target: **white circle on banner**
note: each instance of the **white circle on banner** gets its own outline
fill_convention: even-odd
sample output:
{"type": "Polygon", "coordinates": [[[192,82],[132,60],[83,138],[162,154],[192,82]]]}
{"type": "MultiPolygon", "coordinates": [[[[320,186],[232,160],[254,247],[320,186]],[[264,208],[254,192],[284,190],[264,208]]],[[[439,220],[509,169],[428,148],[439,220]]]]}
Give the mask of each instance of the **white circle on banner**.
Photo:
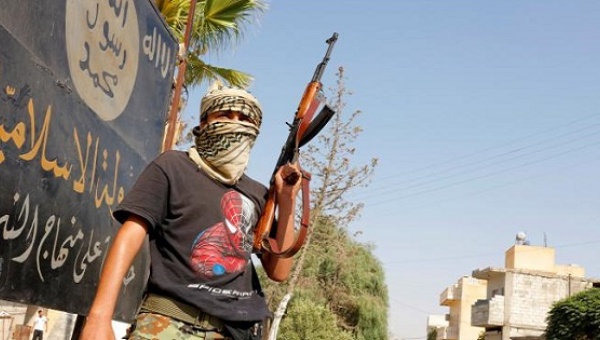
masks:
{"type": "Polygon", "coordinates": [[[139,52],[139,33],[137,13],[133,0],[98,1],[67,0],[66,7],[66,48],[70,73],[75,89],[84,102],[104,121],[110,121],[120,116],[127,105],[133,91],[138,70],[139,52]]]}

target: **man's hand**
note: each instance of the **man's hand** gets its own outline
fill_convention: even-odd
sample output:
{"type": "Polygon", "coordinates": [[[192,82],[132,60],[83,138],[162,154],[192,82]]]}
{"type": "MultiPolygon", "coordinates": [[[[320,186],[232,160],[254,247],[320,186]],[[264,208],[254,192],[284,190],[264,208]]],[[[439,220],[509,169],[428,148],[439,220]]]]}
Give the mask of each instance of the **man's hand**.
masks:
{"type": "Polygon", "coordinates": [[[295,198],[300,189],[302,180],[302,175],[299,167],[297,163],[292,164],[288,163],[281,166],[277,171],[275,175],[275,189],[278,199],[280,205],[282,203],[280,199],[291,199],[295,198]]]}

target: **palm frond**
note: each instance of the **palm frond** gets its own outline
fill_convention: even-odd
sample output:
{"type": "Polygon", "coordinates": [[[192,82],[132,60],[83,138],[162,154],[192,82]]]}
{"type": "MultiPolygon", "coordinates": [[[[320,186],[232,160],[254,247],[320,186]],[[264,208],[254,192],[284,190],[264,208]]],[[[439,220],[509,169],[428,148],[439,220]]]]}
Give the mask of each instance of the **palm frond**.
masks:
{"type": "MultiPolygon", "coordinates": [[[[194,16],[194,21],[189,44],[186,75],[185,83],[191,86],[198,85],[205,81],[221,79],[233,86],[246,87],[252,82],[252,77],[248,73],[212,66],[206,64],[199,58],[209,52],[217,54],[236,44],[241,39],[246,26],[259,17],[267,8],[266,0],[197,0],[194,16]]],[[[156,6],[163,16],[174,35],[181,44],[184,40],[191,2],[196,0],[154,0],[156,6]]]]}
{"type": "Polygon", "coordinates": [[[210,51],[217,52],[224,50],[228,45],[235,44],[242,36],[243,32],[247,25],[251,23],[261,15],[267,8],[265,0],[204,0],[198,2],[197,6],[196,17],[191,47],[196,50],[201,51],[208,51],[207,46],[210,46],[210,51]]]}
{"type": "Polygon", "coordinates": [[[186,84],[198,84],[204,81],[220,80],[225,82],[231,86],[237,86],[235,87],[245,88],[249,86],[253,80],[252,76],[247,73],[236,70],[213,66],[202,61],[201,59],[194,55],[190,55],[188,58],[186,77],[186,84]]]}
{"type": "Polygon", "coordinates": [[[155,5],[162,15],[165,21],[170,28],[172,32],[179,42],[183,41],[190,5],[190,0],[155,0],[155,5]]]}

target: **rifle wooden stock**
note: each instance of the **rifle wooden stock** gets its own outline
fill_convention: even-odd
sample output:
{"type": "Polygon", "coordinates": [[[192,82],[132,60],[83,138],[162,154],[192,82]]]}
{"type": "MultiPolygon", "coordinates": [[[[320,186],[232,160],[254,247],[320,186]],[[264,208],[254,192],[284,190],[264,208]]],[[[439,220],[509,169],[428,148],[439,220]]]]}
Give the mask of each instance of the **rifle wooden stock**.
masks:
{"type": "Polygon", "coordinates": [[[321,101],[317,99],[319,99],[317,95],[320,91],[322,86],[319,81],[314,81],[308,84],[300,103],[298,108],[296,117],[297,117],[301,120],[300,125],[297,132],[296,141],[300,142],[299,141],[305,132],[309,125],[321,101]]]}
{"type": "Polygon", "coordinates": [[[267,199],[262,214],[258,220],[254,236],[253,247],[255,251],[262,252],[263,246],[263,240],[268,237],[275,217],[276,203],[276,195],[273,185],[269,189],[267,199]]]}
{"type": "Polygon", "coordinates": [[[297,253],[301,248],[308,232],[310,215],[310,194],[309,183],[311,174],[301,169],[302,178],[289,178],[283,179],[290,185],[294,185],[298,179],[302,181],[302,211],[299,231],[296,234],[296,239],[292,245],[286,249],[282,249],[271,235],[271,228],[274,224],[277,201],[274,177],[279,167],[287,163],[294,163],[298,161],[300,143],[304,144],[317,134],[326,124],[333,113],[331,109],[313,122],[313,117],[317,109],[325,100],[322,91],[321,77],[326,66],[331,52],[338,35],[334,33],[326,42],[329,46],[324,58],[317,67],[311,80],[307,85],[299,104],[290,128],[290,133],[283,147],[272,176],[265,206],[255,228],[253,247],[254,252],[261,253],[267,253],[284,258],[290,257],[297,253]]]}

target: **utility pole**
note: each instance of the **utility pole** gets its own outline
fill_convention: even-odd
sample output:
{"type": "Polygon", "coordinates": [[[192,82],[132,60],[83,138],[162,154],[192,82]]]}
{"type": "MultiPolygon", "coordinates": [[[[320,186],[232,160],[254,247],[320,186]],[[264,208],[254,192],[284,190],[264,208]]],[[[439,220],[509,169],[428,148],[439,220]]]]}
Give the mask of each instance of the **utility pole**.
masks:
{"type": "Polygon", "coordinates": [[[166,124],[166,130],[161,151],[169,150],[173,147],[175,135],[178,123],[179,104],[187,66],[187,55],[192,31],[196,5],[196,0],[191,0],[186,27],[184,35],[183,48],[180,49],[179,57],[180,58],[178,69],[177,78],[168,116],[166,124]]]}

